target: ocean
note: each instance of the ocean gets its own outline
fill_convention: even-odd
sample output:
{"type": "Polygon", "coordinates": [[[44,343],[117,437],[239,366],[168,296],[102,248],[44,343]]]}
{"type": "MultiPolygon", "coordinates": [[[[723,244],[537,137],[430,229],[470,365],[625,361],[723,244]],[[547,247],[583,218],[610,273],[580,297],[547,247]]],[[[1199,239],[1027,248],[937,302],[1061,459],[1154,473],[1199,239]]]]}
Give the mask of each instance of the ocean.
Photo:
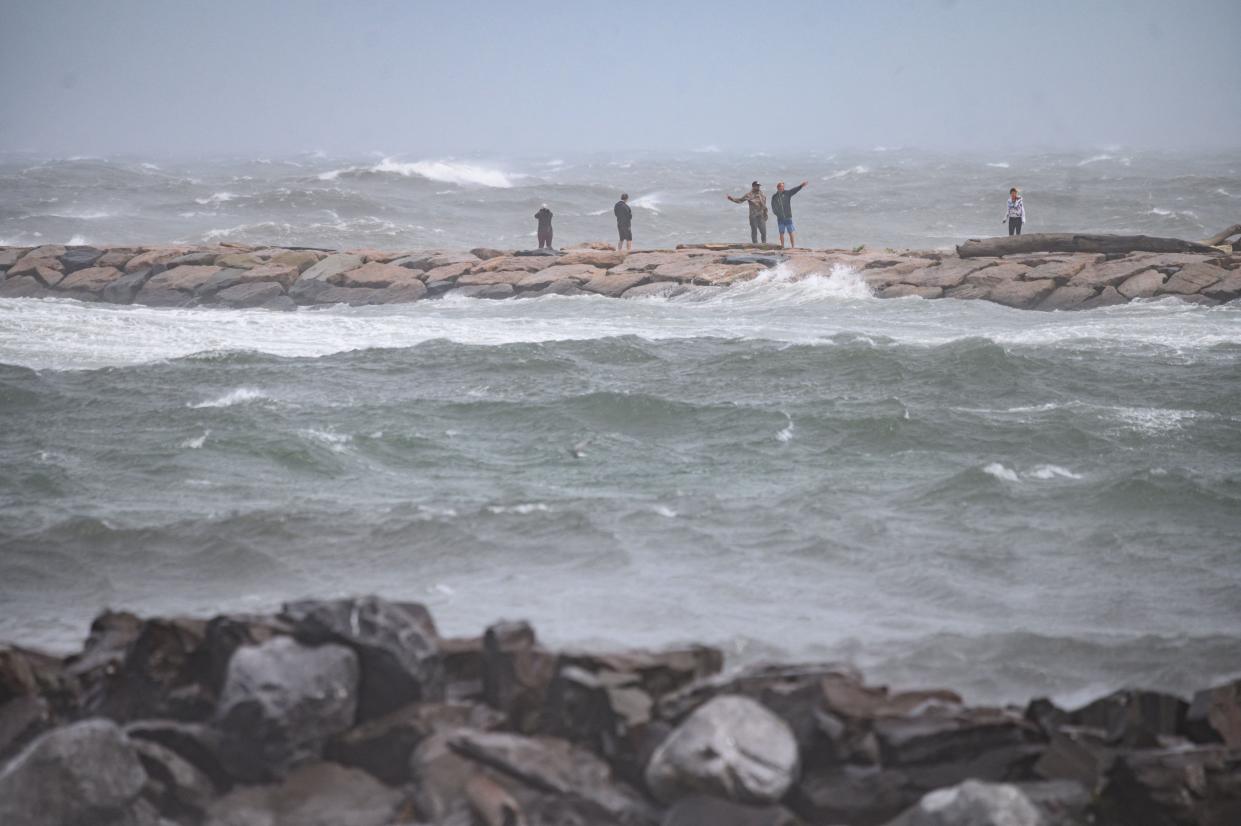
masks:
{"type": "MultiPolygon", "coordinates": [[[[973,702],[1019,701],[1043,693],[1070,704],[1127,684],[1185,693],[1241,672],[1241,307],[1201,307],[1167,299],[1075,313],[1031,313],[982,302],[873,299],[856,273],[841,269],[796,281],[777,268],[729,291],[627,301],[588,296],[492,301],[458,298],[383,307],[334,307],[289,313],[83,304],[68,300],[0,299],[0,639],[65,651],[81,641],[91,617],[106,606],[152,614],[269,610],[286,598],[372,592],[428,603],[446,633],[472,635],[497,618],[527,618],[554,645],[655,645],[698,640],[721,645],[735,663],[771,658],[848,660],[893,686],[958,688],[973,702]]],[[[203,242],[393,248],[531,246],[538,204],[556,212],[558,244],[611,238],[611,204],[623,188],[635,203],[636,247],[743,238],[745,210],[722,199],[755,179],[811,183],[793,202],[802,241],[813,246],[940,247],[998,230],[1008,186],[1023,187],[1033,230],[1126,231],[1200,239],[1236,221],[1241,155],[1187,157],[1116,151],[969,159],[881,149],[783,160],[706,151],[659,157],[447,161],[397,158],[139,159],[0,159],[0,241],[6,244],[203,242]]]]}

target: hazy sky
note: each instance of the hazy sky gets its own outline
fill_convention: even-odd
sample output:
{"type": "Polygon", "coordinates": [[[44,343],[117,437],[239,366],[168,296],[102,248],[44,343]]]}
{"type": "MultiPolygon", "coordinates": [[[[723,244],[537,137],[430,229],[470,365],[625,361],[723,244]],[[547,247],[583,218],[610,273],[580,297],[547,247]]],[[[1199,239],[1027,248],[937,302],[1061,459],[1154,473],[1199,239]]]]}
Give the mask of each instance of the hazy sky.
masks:
{"type": "Polygon", "coordinates": [[[0,149],[52,153],[126,153],[273,152],[312,150],[449,155],[694,148],[710,145],[736,151],[889,146],[978,149],[1120,145],[1153,148],[1241,146],[1241,3],[1236,0],[920,0],[730,2],[611,0],[458,2],[262,0],[0,0],[0,149]]]}

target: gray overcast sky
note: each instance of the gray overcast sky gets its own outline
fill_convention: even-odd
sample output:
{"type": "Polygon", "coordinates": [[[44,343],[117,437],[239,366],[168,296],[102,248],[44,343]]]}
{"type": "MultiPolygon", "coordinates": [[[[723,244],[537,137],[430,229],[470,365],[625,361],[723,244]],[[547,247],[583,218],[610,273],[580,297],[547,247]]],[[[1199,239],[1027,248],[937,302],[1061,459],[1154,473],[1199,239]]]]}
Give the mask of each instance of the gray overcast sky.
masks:
{"type": "Polygon", "coordinates": [[[1241,3],[1237,0],[1030,0],[921,0],[726,2],[615,0],[457,2],[264,0],[0,0],[0,149],[52,153],[155,153],[324,151],[450,154],[694,148],[710,144],[729,150],[918,146],[934,149],[1079,147],[1115,144],[1151,148],[1237,147],[1241,142],[1241,3]]]}

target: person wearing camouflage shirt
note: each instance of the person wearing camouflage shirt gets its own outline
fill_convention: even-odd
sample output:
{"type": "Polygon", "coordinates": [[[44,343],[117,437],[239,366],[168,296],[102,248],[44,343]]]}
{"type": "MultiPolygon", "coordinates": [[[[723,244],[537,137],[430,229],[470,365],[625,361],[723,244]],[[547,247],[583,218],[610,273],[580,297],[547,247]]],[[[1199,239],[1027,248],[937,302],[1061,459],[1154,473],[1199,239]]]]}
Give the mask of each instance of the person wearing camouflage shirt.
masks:
{"type": "Polygon", "coordinates": [[[758,181],[754,181],[750,192],[739,198],[726,194],[727,199],[736,204],[747,203],[749,208],[749,218],[752,243],[758,243],[761,234],[762,243],[767,244],[767,225],[768,213],[766,197],[761,190],[761,186],[758,181]]]}

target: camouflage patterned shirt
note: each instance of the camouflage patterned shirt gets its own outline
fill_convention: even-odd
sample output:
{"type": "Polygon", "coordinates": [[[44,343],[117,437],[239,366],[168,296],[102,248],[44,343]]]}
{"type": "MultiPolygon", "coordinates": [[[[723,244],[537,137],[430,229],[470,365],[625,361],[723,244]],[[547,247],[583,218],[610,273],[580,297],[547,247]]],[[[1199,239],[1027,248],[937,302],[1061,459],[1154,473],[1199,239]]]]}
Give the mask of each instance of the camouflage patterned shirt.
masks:
{"type": "Polygon", "coordinates": [[[766,198],[762,191],[752,190],[740,198],[729,198],[736,203],[748,203],[749,215],[750,219],[757,218],[762,220],[766,220],[768,216],[766,198]]]}

